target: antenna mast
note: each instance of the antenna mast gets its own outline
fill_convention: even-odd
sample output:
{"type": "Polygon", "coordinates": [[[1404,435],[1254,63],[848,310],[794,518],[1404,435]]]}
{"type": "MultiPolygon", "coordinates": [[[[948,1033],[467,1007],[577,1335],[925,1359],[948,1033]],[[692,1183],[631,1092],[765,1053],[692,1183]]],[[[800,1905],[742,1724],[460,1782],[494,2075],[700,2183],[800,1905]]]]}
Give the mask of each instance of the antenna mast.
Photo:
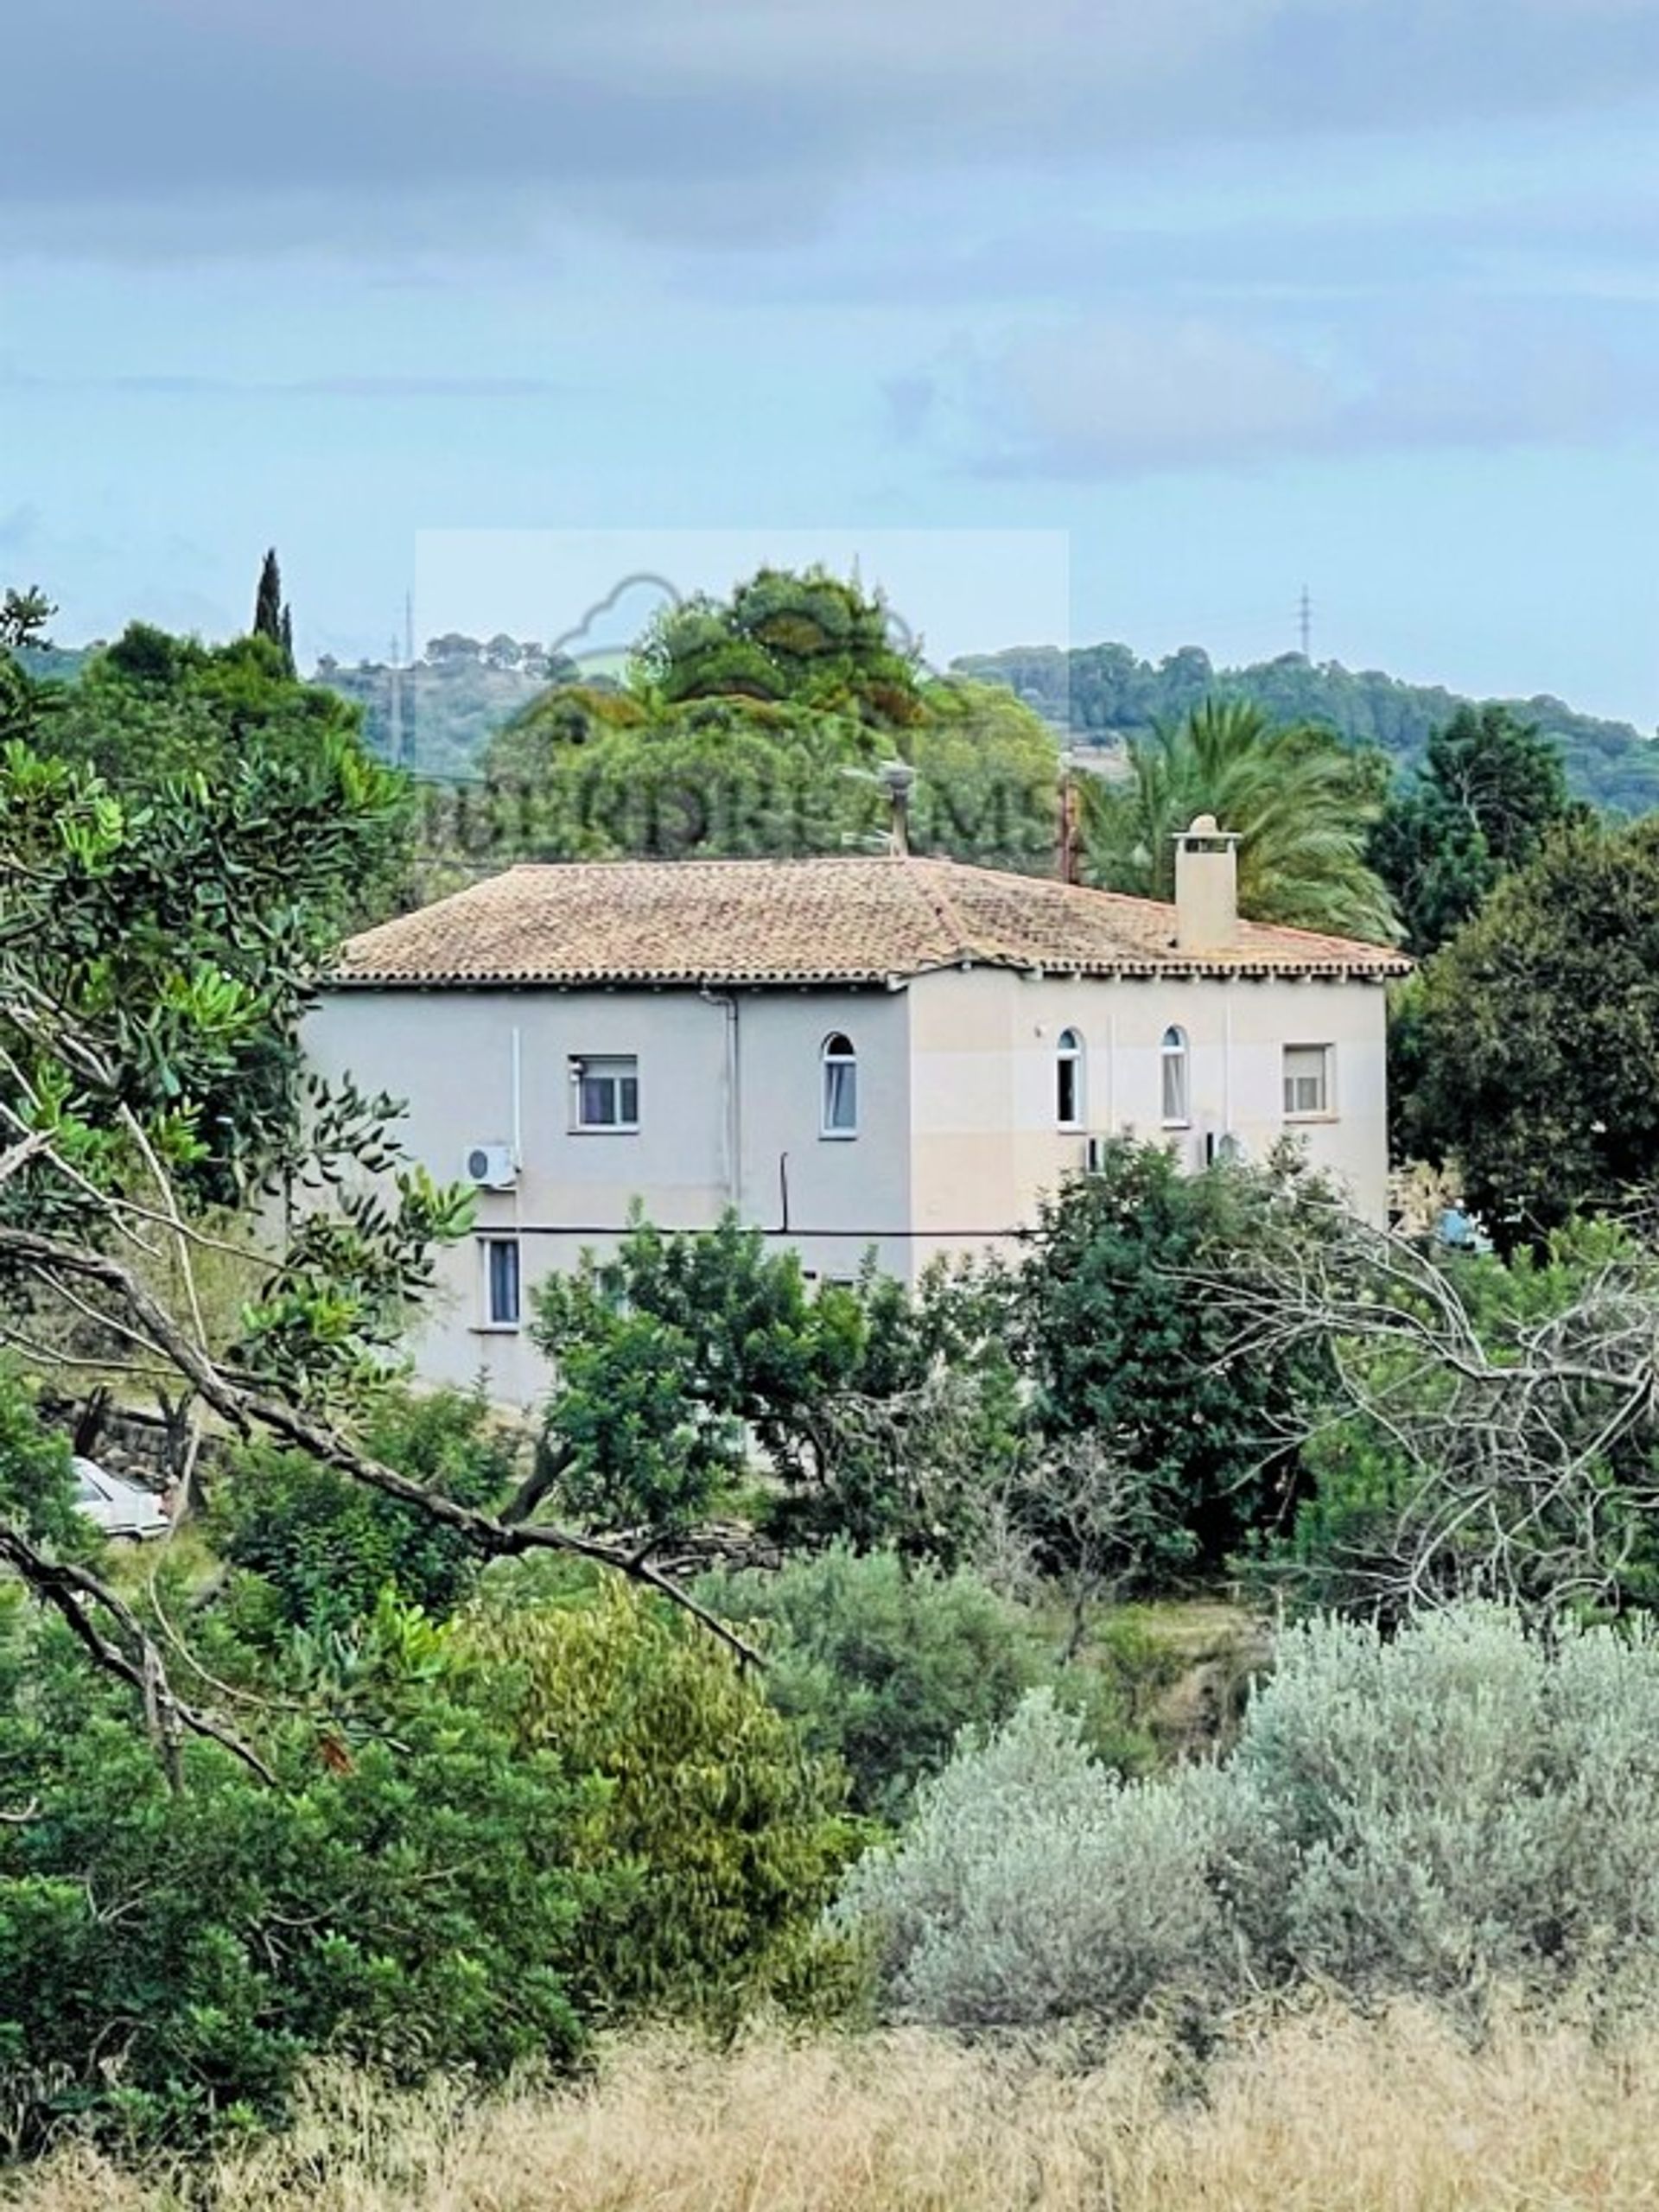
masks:
{"type": "Polygon", "coordinates": [[[1299,601],[1298,614],[1301,656],[1306,659],[1311,659],[1311,648],[1313,604],[1308,587],[1304,583],[1299,601]]]}
{"type": "Polygon", "coordinates": [[[404,766],[403,702],[398,640],[395,633],[391,641],[387,677],[389,694],[389,727],[388,747],[389,758],[394,766],[404,766]]]}

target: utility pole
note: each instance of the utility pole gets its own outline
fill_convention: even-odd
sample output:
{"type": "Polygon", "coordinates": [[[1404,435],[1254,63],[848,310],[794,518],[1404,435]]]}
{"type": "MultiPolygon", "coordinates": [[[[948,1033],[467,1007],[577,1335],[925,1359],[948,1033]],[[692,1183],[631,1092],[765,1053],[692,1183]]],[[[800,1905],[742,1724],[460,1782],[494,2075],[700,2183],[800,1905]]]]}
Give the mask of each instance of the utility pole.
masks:
{"type": "Polygon", "coordinates": [[[390,694],[388,750],[391,764],[399,766],[404,765],[403,702],[402,676],[398,664],[399,653],[397,639],[395,633],[391,642],[388,678],[390,694]]]}
{"type": "Polygon", "coordinates": [[[1311,645],[1313,605],[1308,587],[1305,582],[1301,591],[1298,611],[1301,656],[1306,659],[1311,659],[1311,645]]]}

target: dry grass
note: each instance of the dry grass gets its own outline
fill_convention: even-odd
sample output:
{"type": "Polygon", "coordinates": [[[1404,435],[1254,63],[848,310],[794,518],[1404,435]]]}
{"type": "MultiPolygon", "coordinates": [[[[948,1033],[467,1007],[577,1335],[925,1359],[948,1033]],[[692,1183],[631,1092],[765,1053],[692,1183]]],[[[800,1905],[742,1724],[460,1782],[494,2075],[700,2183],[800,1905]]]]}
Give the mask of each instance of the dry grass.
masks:
{"type": "MultiPolygon", "coordinates": [[[[1266,2027],[1211,2070],[1205,2099],[1173,2097],[1168,2056],[1150,2041],[1125,2043],[1106,2065],[1084,2071],[971,2050],[924,2035],[754,2044],[725,2060],[663,2043],[619,2050],[592,2088],[463,2106],[392,2099],[349,2078],[322,2085],[294,2139],[227,2158],[188,2201],[239,2212],[1561,2212],[1659,2206],[1659,2036],[1599,2053],[1576,2027],[1513,2026],[1475,2054],[1428,2014],[1405,2010],[1376,2024],[1329,2010],[1266,2027]]],[[[188,2202],[166,2178],[130,2179],[83,2152],[64,2152],[0,2197],[27,2212],[155,2212],[188,2202]]]]}

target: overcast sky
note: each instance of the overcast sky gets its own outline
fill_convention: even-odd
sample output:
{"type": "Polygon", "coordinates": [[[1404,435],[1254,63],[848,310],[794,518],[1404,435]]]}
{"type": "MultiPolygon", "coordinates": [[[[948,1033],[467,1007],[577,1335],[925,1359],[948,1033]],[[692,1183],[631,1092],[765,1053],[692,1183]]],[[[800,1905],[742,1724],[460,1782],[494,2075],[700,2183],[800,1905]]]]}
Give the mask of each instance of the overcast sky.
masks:
{"type": "MultiPolygon", "coordinates": [[[[618,0],[579,9],[560,1],[53,0],[14,41],[0,157],[0,581],[41,582],[61,604],[60,637],[110,632],[134,613],[214,634],[245,625],[264,545],[280,546],[303,652],[382,652],[417,584],[420,628],[481,626],[489,573],[429,556],[451,531],[500,556],[511,531],[623,533],[679,586],[718,582],[719,548],[763,541],[864,550],[916,625],[952,650],[1063,637],[1255,659],[1292,647],[1302,583],[1314,596],[1314,652],[1482,693],[1550,691],[1651,728],[1659,709],[1659,0],[618,0]],[[1068,537],[1070,586],[1047,620],[1017,573],[1022,531],[1068,537]],[[974,556],[918,556],[918,533],[976,532],[974,556]]],[[[586,609],[548,604],[504,571],[500,626],[556,634],[586,609]]]]}

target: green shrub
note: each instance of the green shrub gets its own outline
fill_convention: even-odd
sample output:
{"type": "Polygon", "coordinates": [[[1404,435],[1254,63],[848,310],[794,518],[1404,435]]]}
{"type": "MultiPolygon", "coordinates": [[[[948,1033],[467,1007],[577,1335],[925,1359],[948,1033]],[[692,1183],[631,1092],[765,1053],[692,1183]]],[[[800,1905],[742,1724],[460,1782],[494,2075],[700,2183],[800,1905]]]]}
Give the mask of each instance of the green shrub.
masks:
{"type": "MultiPolygon", "coordinates": [[[[1052,1454],[1103,1448],[1121,1484],[1123,1503],[1109,1552],[1154,1576],[1175,1569],[1215,1570],[1255,1534],[1281,1526],[1298,1483],[1297,1455],[1287,1444],[1305,1401],[1323,1389],[1324,1363],[1318,1351],[1238,1353],[1239,1320],[1226,1285],[1247,1279],[1283,1241],[1312,1233],[1298,1198],[1327,1200],[1329,1190],[1289,1155],[1257,1168],[1218,1165],[1199,1174],[1185,1173],[1170,1149],[1118,1137],[1107,1145],[1098,1166],[1045,1200],[1026,1257],[1009,1280],[1013,1351],[1032,1386],[1035,1427],[1052,1454]]],[[[1039,1557],[1065,1573],[1077,1567],[1076,1515],[1046,1511],[1040,1484],[1025,1500],[1020,1520],[1039,1557]]]]}
{"type": "Polygon", "coordinates": [[[582,1834],[577,1863],[612,1880],[611,1908],[583,1923],[575,1969],[584,2004],[609,2018],[660,2011],[732,2027],[747,2007],[764,1998],[833,2010],[857,1980],[847,1945],[822,1937],[819,1916],[861,1838],[842,1810],[845,1784],[837,1769],[804,1751],[798,1731],[774,1710],[756,1682],[710,1634],[626,1587],[609,1582],[585,1604],[480,1603],[456,1622],[458,1645],[526,1757],[556,1753],[571,1772],[600,1777],[606,1794],[582,1834]]]}
{"type": "MultiPolygon", "coordinates": [[[[333,1472],[303,1454],[261,1443],[238,1452],[215,1514],[228,1561],[263,1579],[280,1623],[316,1629],[339,1628],[372,1611],[383,1589],[439,1617],[458,1603],[477,1571],[477,1554],[464,1538],[420,1511],[333,1472]]],[[[365,1440],[370,1452],[396,1470],[464,1504],[485,1506],[498,1503],[513,1482],[513,1450],[478,1395],[444,1390],[424,1395],[390,1391],[365,1440]]]]}
{"type": "Polygon", "coordinates": [[[1217,2017],[1246,1989],[1319,1979],[1363,1997],[1396,1993],[1476,2003],[1498,1986],[1540,1991],[1580,1984],[1627,2001],[1653,1996],[1659,1939],[1659,1640],[1646,1630],[1560,1628],[1548,1642],[1497,1608],[1467,1607],[1418,1619],[1389,1642],[1372,1627],[1323,1621],[1289,1631],[1228,1762],[1124,1785],[1090,1758],[1078,1726],[1039,1694],[987,1745],[968,1749],[920,1794],[915,1823],[891,1851],[870,1854],[851,1873],[839,1910],[880,1944],[887,2000],[894,2012],[944,2025],[1031,2024],[1068,2016],[1116,2020],[1157,1997],[1217,2017]]]}
{"type": "Polygon", "coordinates": [[[74,2116],[135,2137],[193,2136],[211,2119],[276,2117],[307,2057],[338,2052],[410,2082],[442,2069],[499,2075],[520,2060],[569,2057],[583,2033],[570,1983],[583,1916],[607,1910],[606,1875],[576,1865],[598,1797],[551,1753],[528,1751],[461,1687],[448,1660],[447,1632],[383,1606],[376,1732],[348,1744],[292,1722],[264,1749],[277,1775],[270,1787],[216,1745],[192,1739],[184,1745],[184,1788],[172,1793],[124,1694],[86,1671],[61,1625],[43,1625],[0,1591],[0,1808],[28,1815],[0,1826],[0,2112],[25,2145],[74,2116]]]}
{"type": "Polygon", "coordinates": [[[957,1472],[969,1465],[986,1478],[1013,1452],[1019,1421],[1017,1386],[1001,1337],[1001,1308],[969,1280],[938,1265],[912,1291],[867,1264],[855,1284],[810,1285],[795,1252],[770,1252],[764,1235],[729,1213],[709,1232],[664,1233],[638,1219],[608,1258],[585,1253],[571,1272],[546,1277],[537,1291],[532,1336],[556,1370],[542,1445],[550,1493],[565,1516],[592,1526],[683,1531],[752,1484],[757,1451],[768,1466],[766,1523],[783,1541],[821,1541],[838,1535],[863,1548],[891,1542],[918,1556],[950,1557],[965,1535],[957,1472]]]}
{"type": "Polygon", "coordinates": [[[791,1560],[780,1571],[712,1574],[698,1584],[698,1597],[727,1620],[753,1624],[763,1633],[766,1653],[766,1690],[779,1710],[799,1723],[812,1750],[840,1758],[849,1771],[855,1808],[889,1821],[899,1817],[918,1780],[944,1765],[963,1726],[991,1726],[1004,1719],[1045,1672],[1029,1622],[973,1574],[910,1568],[892,1552],[857,1555],[839,1545],[817,1557],[791,1560]]]}

